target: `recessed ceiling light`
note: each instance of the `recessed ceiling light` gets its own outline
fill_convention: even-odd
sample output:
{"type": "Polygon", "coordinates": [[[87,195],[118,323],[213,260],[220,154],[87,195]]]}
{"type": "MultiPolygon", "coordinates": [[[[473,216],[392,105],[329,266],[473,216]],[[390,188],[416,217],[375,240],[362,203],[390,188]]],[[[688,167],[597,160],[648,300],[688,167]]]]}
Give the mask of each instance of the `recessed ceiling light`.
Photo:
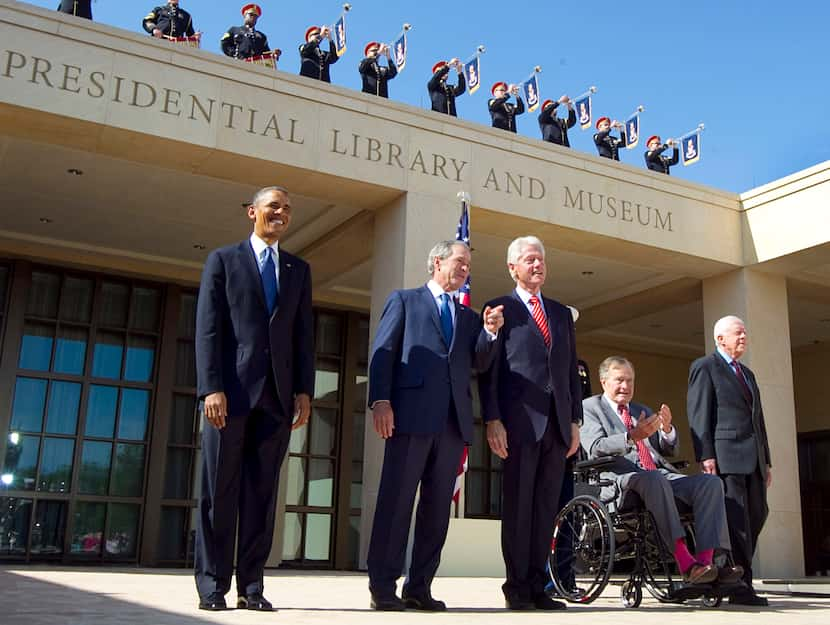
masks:
{"type": "Polygon", "coordinates": [[[53,222],[53,220],[49,218],[44,217],[40,217],[39,219],[40,223],[45,224],[49,224],[53,222]]]}
{"type": "Polygon", "coordinates": [[[83,171],[77,168],[69,168],[66,172],[72,175],[79,176],[83,175],[83,171]]]}
{"type": "Polygon", "coordinates": [[[594,272],[589,270],[587,270],[581,272],[581,275],[586,276],[590,276],[594,275],[594,272]]]}
{"type": "Polygon", "coordinates": [[[196,243],[197,244],[193,244],[193,248],[199,250],[203,250],[205,249],[205,245],[204,244],[196,243]]]}

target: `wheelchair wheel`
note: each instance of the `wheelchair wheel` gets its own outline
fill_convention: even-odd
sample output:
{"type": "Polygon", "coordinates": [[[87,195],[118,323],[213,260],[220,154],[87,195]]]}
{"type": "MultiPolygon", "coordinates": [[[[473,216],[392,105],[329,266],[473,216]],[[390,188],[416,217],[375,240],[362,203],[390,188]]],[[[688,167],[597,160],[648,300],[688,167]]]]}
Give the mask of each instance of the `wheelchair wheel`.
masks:
{"type": "Polygon", "coordinates": [[[677,566],[674,558],[663,545],[656,527],[650,514],[647,514],[648,520],[644,529],[643,560],[643,581],[647,591],[656,599],[663,603],[682,603],[683,601],[675,596],[676,591],[683,586],[677,566]]]}
{"type": "Polygon", "coordinates": [[[711,595],[707,594],[702,597],[702,605],[707,608],[715,609],[720,607],[723,600],[723,596],[719,595],[711,595]]]}
{"type": "Polygon", "coordinates": [[[570,501],[556,517],[549,561],[551,578],[559,595],[571,602],[590,603],[600,595],[606,586],[612,572],[615,546],[613,525],[605,506],[596,498],[590,495],[581,495],[570,501]],[[572,580],[574,575],[577,581],[575,586],[572,580]]]}
{"type": "Polygon", "coordinates": [[[621,587],[620,599],[624,608],[636,608],[640,606],[643,598],[642,588],[639,584],[631,580],[627,580],[621,587]]]}

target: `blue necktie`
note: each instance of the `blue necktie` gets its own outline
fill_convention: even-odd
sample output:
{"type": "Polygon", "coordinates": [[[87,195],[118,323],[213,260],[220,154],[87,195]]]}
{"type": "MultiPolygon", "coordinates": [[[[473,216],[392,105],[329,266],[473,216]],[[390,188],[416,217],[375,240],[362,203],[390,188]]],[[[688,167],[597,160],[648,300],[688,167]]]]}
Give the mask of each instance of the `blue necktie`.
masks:
{"type": "Polygon", "coordinates": [[[267,257],[262,268],[261,276],[266,302],[268,309],[269,315],[272,315],[278,304],[279,298],[279,294],[272,248],[268,247],[265,251],[267,257]]]}
{"type": "Polygon", "coordinates": [[[446,292],[440,295],[441,302],[440,313],[442,334],[448,347],[451,346],[453,334],[453,325],[449,302],[449,296],[446,292]]]}

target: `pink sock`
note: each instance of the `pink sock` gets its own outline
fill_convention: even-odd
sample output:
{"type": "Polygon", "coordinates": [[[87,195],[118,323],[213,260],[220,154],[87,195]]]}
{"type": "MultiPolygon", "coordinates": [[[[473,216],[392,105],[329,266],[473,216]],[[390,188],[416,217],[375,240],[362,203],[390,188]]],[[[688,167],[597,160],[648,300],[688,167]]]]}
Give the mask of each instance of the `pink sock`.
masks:
{"type": "Polygon", "coordinates": [[[685,542],[685,538],[678,538],[675,543],[674,552],[674,556],[681,572],[684,573],[690,569],[696,562],[695,558],[690,553],[685,542]]]}
{"type": "Polygon", "coordinates": [[[705,549],[707,550],[699,551],[696,555],[697,561],[705,565],[709,565],[713,563],[713,559],[714,549],[705,549]]]}

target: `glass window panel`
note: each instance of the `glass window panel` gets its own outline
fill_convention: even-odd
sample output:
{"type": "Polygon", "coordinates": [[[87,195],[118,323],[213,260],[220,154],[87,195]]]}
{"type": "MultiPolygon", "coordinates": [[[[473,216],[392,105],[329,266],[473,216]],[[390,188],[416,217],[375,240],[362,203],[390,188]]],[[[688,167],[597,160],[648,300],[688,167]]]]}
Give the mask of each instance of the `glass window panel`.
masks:
{"type": "Polygon", "coordinates": [[[57,438],[46,437],[43,442],[43,448],[37,490],[49,492],[66,492],[70,490],[75,439],[57,438]]]}
{"type": "Polygon", "coordinates": [[[302,521],[303,514],[286,512],[284,520],[283,559],[289,561],[301,559],[302,521]]]}
{"type": "Polygon", "coordinates": [[[119,415],[118,438],[130,440],[144,440],[146,434],[150,394],[148,390],[132,389],[122,389],[119,415]]]}
{"type": "Polygon", "coordinates": [[[306,521],[305,552],[305,560],[317,560],[328,561],[330,557],[331,515],[325,514],[306,514],[306,521]]]}
{"type": "Polygon", "coordinates": [[[79,475],[78,490],[83,494],[106,495],[108,490],[111,460],[112,444],[107,442],[91,441],[84,441],[82,452],[81,467],[79,475]]]}
{"type": "Polygon", "coordinates": [[[159,324],[161,305],[161,294],[158,289],[143,287],[134,287],[133,292],[133,311],[131,325],[132,328],[141,330],[154,331],[158,330],[159,324]]]}
{"type": "Polygon", "coordinates": [[[178,323],[178,338],[195,338],[196,305],[197,303],[197,294],[186,293],[181,295],[180,302],[180,307],[178,323]]]}
{"type": "Polygon", "coordinates": [[[369,321],[369,317],[363,317],[358,322],[358,336],[357,357],[360,362],[368,362],[370,344],[369,321]]]}
{"type": "Polygon", "coordinates": [[[351,462],[351,473],[350,502],[350,507],[353,509],[358,509],[362,507],[362,482],[363,462],[351,462]]]}
{"type": "Polygon", "coordinates": [[[68,327],[64,326],[59,329],[53,366],[53,371],[60,373],[79,375],[83,375],[87,347],[88,331],[83,328],[68,327]]]}
{"type": "Polygon", "coordinates": [[[307,453],[308,439],[308,428],[303,427],[291,432],[288,450],[290,454],[302,454],[307,453]]]}
{"type": "Polygon", "coordinates": [[[118,379],[121,375],[121,364],[123,352],[123,335],[105,332],[98,332],[96,338],[93,357],[92,376],[101,378],[118,379]]]}
{"type": "Polygon", "coordinates": [[[12,431],[8,436],[1,484],[11,490],[34,490],[35,486],[37,463],[40,446],[40,437],[23,435],[12,431]]]}
{"type": "Polygon", "coordinates": [[[89,502],[76,502],[74,510],[71,546],[71,553],[91,555],[100,554],[104,527],[105,509],[106,504],[89,502]]]}
{"type": "Polygon", "coordinates": [[[465,474],[465,513],[469,516],[481,516],[487,514],[488,507],[485,503],[486,492],[485,491],[485,479],[487,475],[485,472],[470,470],[465,474]]]}
{"type": "Polygon", "coordinates": [[[144,468],[144,445],[117,444],[116,451],[110,487],[110,494],[117,496],[130,497],[141,497],[143,488],[144,468]]]}
{"type": "Polygon", "coordinates": [[[12,410],[10,432],[19,430],[39,433],[42,429],[47,385],[47,380],[22,377],[17,377],[15,384],[15,392],[12,410]]]}
{"type": "Polygon", "coordinates": [[[367,405],[368,377],[363,373],[362,373],[355,376],[354,400],[355,398],[353,409],[355,412],[366,411],[367,405]]]}
{"type": "Polygon", "coordinates": [[[9,555],[24,554],[26,550],[33,500],[10,497],[0,497],[0,555],[9,555]]]}
{"type": "Polygon", "coordinates": [[[286,505],[293,506],[297,506],[304,505],[305,488],[306,484],[305,479],[305,459],[300,457],[294,457],[290,456],[288,462],[288,471],[286,483],[286,505]]]}
{"type": "Polygon", "coordinates": [[[0,313],[2,313],[5,307],[6,297],[7,292],[8,288],[9,278],[9,268],[5,266],[0,266],[0,313]]]}
{"type": "Polygon", "coordinates": [[[358,461],[362,462],[364,454],[365,420],[366,411],[361,411],[353,414],[352,443],[352,460],[358,461]]]}
{"type": "Polygon", "coordinates": [[[85,435],[94,437],[113,438],[118,396],[118,388],[98,385],[91,385],[87,402],[87,408],[85,428],[85,435]]]}
{"type": "Polygon", "coordinates": [[[342,351],[342,318],[337,315],[323,313],[319,313],[317,317],[317,325],[315,333],[316,341],[316,352],[320,354],[340,355],[342,351]]]}
{"type": "Polygon", "coordinates": [[[25,323],[18,365],[19,368],[43,371],[48,371],[50,365],[55,331],[54,326],[34,323],[25,323]]]}
{"type": "Polygon", "coordinates": [[[489,514],[492,516],[501,517],[501,502],[502,480],[502,472],[492,472],[490,475],[490,491],[489,514]]]}
{"type": "Polygon", "coordinates": [[[168,448],[166,463],[164,497],[168,499],[186,499],[188,495],[188,488],[190,481],[190,461],[193,450],[186,448],[168,448]]]}
{"type": "Polygon", "coordinates": [[[105,548],[107,555],[119,557],[134,557],[136,550],[140,505],[113,503],[109,505],[109,522],[105,548]]]}
{"type": "Polygon", "coordinates": [[[126,327],[129,301],[129,286],[120,283],[104,282],[101,289],[100,304],[100,308],[98,318],[99,323],[104,326],[121,328],[126,327]]]}
{"type": "Polygon", "coordinates": [[[53,381],[50,390],[46,420],[46,433],[73,435],[76,433],[81,391],[81,383],[53,381]]]}
{"type": "Polygon", "coordinates": [[[179,340],[176,346],[176,359],[175,382],[175,386],[188,386],[192,387],[196,385],[195,348],[193,342],[179,340]]]}
{"type": "Polygon", "coordinates": [[[159,532],[159,541],[157,547],[157,556],[159,560],[186,560],[187,532],[187,509],[182,507],[174,507],[162,506],[161,511],[161,521],[160,526],[165,529],[159,532]]]}
{"type": "Polygon", "coordinates": [[[338,402],[339,378],[339,363],[335,362],[318,359],[315,375],[314,399],[329,402],[338,402]]]}
{"type": "Polygon", "coordinates": [[[91,316],[91,308],[94,286],[93,280],[89,279],[66,276],[64,282],[61,294],[60,309],[60,318],[63,320],[86,323],[90,322],[91,316]]]}
{"type": "Polygon", "coordinates": [[[309,459],[308,494],[308,498],[307,502],[309,506],[319,506],[328,507],[333,505],[334,475],[334,463],[329,460],[309,459]]]}
{"type": "Polygon", "coordinates": [[[336,455],[337,410],[333,409],[318,407],[313,407],[313,413],[312,420],[309,425],[310,435],[310,453],[314,455],[321,455],[332,456],[336,455]]]}
{"type": "Polygon", "coordinates": [[[154,361],[156,341],[152,338],[137,336],[132,336],[128,339],[127,346],[124,376],[125,380],[140,382],[149,382],[153,374],[154,361]]]}
{"type": "Polygon", "coordinates": [[[361,516],[349,516],[348,539],[348,549],[349,559],[347,564],[347,568],[353,570],[357,570],[359,566],[360,528],[361,516]]]}
{"type": "Polygon", "coordinates": [[[34,525],[32,529],[31,553],[40,555],[59,554],[63,552],[68,503],[64,501],[53,501],[40,499],[37,503],[34,525]]]}
{"type": "Polygon", "coordinates": [[[30,316],[49,318],[53,319],[57,317],[60,277],[58,274],[49,273],[38,271],[33,271],[32,276],[31,285],[28,294],[26,314],[30,316]]]}
{"type": "Polygon", "coordinates": [[[168,443],[189,445],[193,444],[194,434],[194,423],[196,403],[196,398],[189,395],[174,394],[173,399],[172,414],[169,425],[168,438],[168,443]]]}

